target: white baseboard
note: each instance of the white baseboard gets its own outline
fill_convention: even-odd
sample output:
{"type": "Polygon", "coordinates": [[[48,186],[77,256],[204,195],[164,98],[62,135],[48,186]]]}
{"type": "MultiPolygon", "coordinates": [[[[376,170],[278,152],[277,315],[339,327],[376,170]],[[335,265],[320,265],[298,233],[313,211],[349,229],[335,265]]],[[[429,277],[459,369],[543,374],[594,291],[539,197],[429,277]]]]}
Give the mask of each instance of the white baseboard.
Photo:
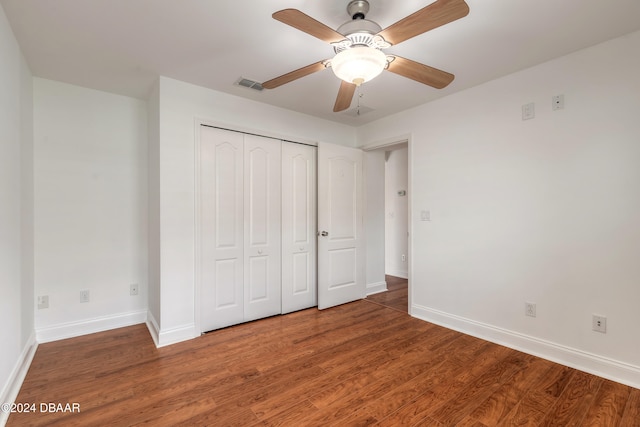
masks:
{"type": "Polygon", "coordinates": [[[126,313],[122,313],[77,321],[73,322],[64,323],[36,329],[36,338],[39,343],[44,343],[89,334],[142,323],[146,322],[147,310],[139,310],[126,313]]]}
{"type": "MultiPolygon", "coordinates": [[[[4,387],[0,396],[0,403],[13,403],[17,397],[32,361],[38,346],[38,343],[34,332],[30,336],[17,361],[8,379],[7,383],[4,387]]],[[[0,410],[0,426],[4,426],[6,423],[10,414],[0,410]]]]}
{"type": "Polygon", "coordinates": [[[640,367],[622,362],[527,335],[450,314],[426,307],[414,304],[411,308],[411,315],[417,318],[482,339],[549,360],[573,368],[636,388],[640,388],[640,367]]]}
{"type": "Polygon", "coordinates": [[[366,285],[366,295],[370,295],[387,291],[387,286],[386,281],[382,281],[380,282],[372,283],[366,285]]]}
{"type": "Polygon", "coordinates": [[[158,337],[158,347],[161,347],[192,339],[197,337],[201,334],[196,331],[195,323],[160,331],[158,337]]]}
{"type": "Polygon", "coordinates": [[[146,323],[155,345],[159,348],[198,337],[200,334],[196,329],[195,324],[190,324],[165,330],[161,330],[156,319],[151,312],[148,312],[146,323]]]}
{"type": "Polygon", "coordinates": [[[159,327],[157,322],[151,311],[148,311],[146,324],[152,338],[156,347],[159,347],[159,327]]]}
{"type": "Polygon", "coordinates": [[[178,327],[165,330],[161,330],[158,337],[158,347],[161,347],[192,339],[197,337],[201,334],[196,331],[195,324],[190,324],[178,327]]]}
{"type": "Polygon", "coordinates": [[[388,275],[405,279],[408,279],[408,271],[404,270],[389,270],[391,271],[386,271],[385,274],[388,275]]]}

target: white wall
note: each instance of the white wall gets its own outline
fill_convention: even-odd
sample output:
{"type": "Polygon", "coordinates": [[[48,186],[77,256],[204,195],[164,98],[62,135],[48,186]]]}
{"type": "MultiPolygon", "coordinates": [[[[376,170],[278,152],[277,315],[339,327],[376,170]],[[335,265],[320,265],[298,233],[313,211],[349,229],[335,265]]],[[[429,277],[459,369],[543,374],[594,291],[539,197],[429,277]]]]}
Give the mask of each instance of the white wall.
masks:
{"type": "Polygon", "coordinates": [[[408,278],[408,177],[408,147],[387,152],[385,167],[385,273],[397,277],[408,278]],[[399,196],[398,191],[406,191],[404,196],[399,196]]]}
{"type": "Polygon", "coordinates": [[[49,308],[35,311],[35,328],[40,342],[141,322],[145,320],[147,308],[147,165],[147,140],[146,103],[139,100],[43,79],[34,78],[34,87],[35,285],[35,295],[49,295],[49,308]],[[79,292],[86,289],[90,291],[90,303],[80,303],[79,292]],[[139,296],[130,296],[130,284],[139,284],[139,296]]]}
{"type": "Polygon", "coordinates": [[[365,202],[366,206],[365,213],[366,253],[366,278],[367,294],[384,291],[387,289],[385,277],[385,264],[379,260],[384,260],[385,253],[385,150],[376,150],[364,152],[365,168],[365,202]]]}
{"type": "Polygon", "coordinates": [[[411,132],[412,200],[412,314],[640,387],[640,343],[636,326],[640,324],[640,262],[640,119],[640,31],[482,85],[359,128],[359,144],[411,132]],[[607,334],[591,331],[592,312],[609,317],[607,334]],[[521,105],[535,101],[536,115],[534,120],[521,121],[521,105]],[[557,94],[565,94],[565,110],[551,111],[551,97],[557,94]],[[537,302],[537,318],[524,317],[524,301],[537,302]],[[431,210],[431,222],[419,222],[419,213],[423,209],[431,210]]]}
{"type": "MultiPolygon", "coordinates": [[[[0,296],[0,342],[2,346],[0,353],[0,402],[11,402],[15,398],[35,348],[35,340],[33,332],[32,263],[33,209],[31,172],[32,168],[32,97],[31,74],[6,19],[4,11],[0,6],[0,86],[0,296]]],[[[7,414],[0,412],[0,425],[6,420],[7,414]]]]}
{"type": "Polygon", "coordinates": [[[160,207],[160,299],[160,319],[155,319],[160,329],[158,343],[162,345],[194,337],[199,333],[195,325],[195,279],[194,274],[195,252],[195,178],[195,123],[200,119],[213,121],[224,126],[302,141],[320,141],[354,146],[356,133],[355,128],[319,119],[167,78],[161,76],[159,89],[160,119],[160,151],[159,155],[160,207]]]}

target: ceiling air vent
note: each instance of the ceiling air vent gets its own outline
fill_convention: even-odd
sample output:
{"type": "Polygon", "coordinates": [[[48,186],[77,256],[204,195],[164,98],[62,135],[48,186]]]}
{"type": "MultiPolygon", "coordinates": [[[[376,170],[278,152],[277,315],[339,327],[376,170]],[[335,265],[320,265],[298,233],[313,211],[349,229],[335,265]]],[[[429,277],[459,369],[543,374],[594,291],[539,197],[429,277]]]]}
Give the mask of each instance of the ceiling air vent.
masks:
{"type": "Polygon", "coordinates": [[[248,79],[242,77],[234,84],[245,87],[259,91],[263,90],[262,84],[258,82],[248,79]]]}

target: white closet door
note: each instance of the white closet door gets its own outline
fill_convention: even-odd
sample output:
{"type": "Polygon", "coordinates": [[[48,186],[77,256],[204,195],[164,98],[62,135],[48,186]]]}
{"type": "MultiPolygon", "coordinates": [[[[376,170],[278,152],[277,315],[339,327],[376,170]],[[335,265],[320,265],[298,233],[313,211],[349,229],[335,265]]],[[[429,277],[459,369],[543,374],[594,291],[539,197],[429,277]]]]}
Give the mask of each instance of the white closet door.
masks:
{"type": "Polygon", "coordinates": [[[314,306],[317,304],[316,253],[316,147],[283,142],[282,147],[282,314],[314,306]]]}
{"type": "Polygon", "coordinates": [[[243,136],[238,133],[230,132],[202,126],[201,130],[200,165],[200,207],[201,267],[201,330],[207,331],[239,323],[244,320],[243,287],[243,245],[243,136]]]}
{"type": "Polygon", "coordinates": [[[245,172],[244,193],[244,226],[245,230],[244,279],[244,320],[248,321],[281,313],[281,141],[250,135],[244,135],[244,168],[245,172]]]}

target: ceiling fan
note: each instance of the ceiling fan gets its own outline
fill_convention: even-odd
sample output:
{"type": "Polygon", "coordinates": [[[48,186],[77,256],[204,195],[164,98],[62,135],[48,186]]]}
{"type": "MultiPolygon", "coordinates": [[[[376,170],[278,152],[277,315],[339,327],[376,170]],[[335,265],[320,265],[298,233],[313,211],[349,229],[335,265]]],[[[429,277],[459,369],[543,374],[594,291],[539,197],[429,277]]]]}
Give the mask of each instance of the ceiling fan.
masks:
{"type": "Polygon", "coordinates": [[[261,85],[269,90],[329,67],[342,80],[333,111],[338,112],[349,108],[356,88],[363,83],[377,76],[385,69],[394,73],[438,89],[444,88],[453,81],[455,75],[396,55],[386,55],[382,50],[421,34],[466,16],[470,10],[464,0],[438,0],[382,30],[378,24],[365,18],[369,10],[368,0],[352,0],[348,3],[347,12],[353,18],[335,30],[296,9],[286,9],[273,13],[273,18],[332,45],[336,54],[332,59],[322,60],[265,82],[261,85]]]}

